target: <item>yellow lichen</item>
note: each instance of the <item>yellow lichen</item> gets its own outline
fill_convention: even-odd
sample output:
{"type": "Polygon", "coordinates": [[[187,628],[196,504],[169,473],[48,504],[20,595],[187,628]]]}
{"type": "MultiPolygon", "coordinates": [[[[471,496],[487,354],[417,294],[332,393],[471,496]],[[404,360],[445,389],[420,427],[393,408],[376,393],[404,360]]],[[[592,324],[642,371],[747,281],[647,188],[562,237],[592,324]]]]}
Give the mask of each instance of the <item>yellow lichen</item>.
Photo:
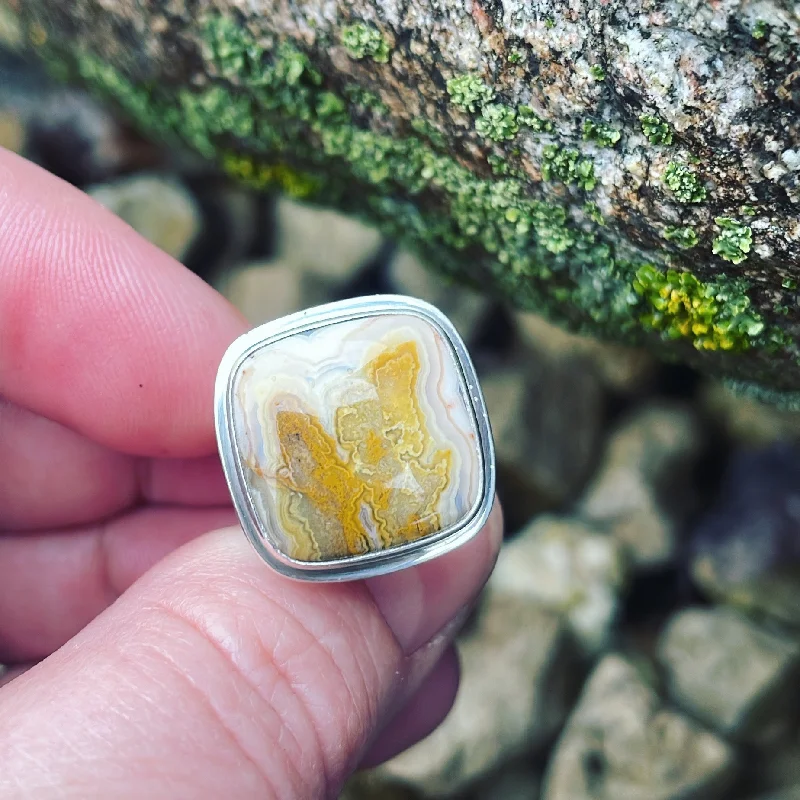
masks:
{"type": "Polygon", "coordinates": [[[275,188],[280,189],[289,195],[298,199],[303,199],[314,195],[320,188],[320,180],[314,176],[297,170],[285,164],[279,163],[260,163],[248,156],[228,152],[223,158],[223,167],[228,174],[254,189],[261,190],[275,188]]]}

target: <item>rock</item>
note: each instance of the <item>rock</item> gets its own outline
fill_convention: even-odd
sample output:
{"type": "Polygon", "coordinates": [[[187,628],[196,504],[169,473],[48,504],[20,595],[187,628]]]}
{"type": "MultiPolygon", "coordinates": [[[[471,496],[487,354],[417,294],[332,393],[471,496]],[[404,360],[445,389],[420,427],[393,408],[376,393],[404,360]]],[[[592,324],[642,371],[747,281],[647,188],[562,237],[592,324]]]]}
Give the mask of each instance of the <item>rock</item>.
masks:
{"type": "Polygon", "coordinates": [[[492,579],[493,586],[528,598],[563,617],[586,652],[595,653],[607,646],[612,626],[617,616],[620,595],[626,579],[626,565],[621,546],[612,538],[579,521],[548,516],[537,519],[506,545],[501,552],[492,579]]]}
{"type": "Polygon", "coordinates": [[[432,263],[527,310],[543,312],[572,326],[650,347],[701,367],[786,392],[800,389],[798,279],[800,275],[797,71],[800,35],[794,4],[785,0],[734,2],[592,0],[566,5],[560,0],[504,0],[502,14],[458,0],[404,6],[367,0],[275,4],[269,0],[207,0],[200,5],[162,0],[139,3],[90,0],[27,0],[15,8],[34,51],[113,98],[146,130],[178,136],[203,155],[270,188],[277,185],[371,218],[389,235],[412,243],[432,263]]]}
{"type": "Polygon", "coordinates": [[[290,266],[280,262],[268,262],[264,264],[248,266],[233,273],[219,288],[223,295],[255,326],[316,304],[324,298],[315,292],[307,278],[290,266]]]}
{"type": "Polygon", "coordinates": [[[757,751],[751,751],[751,755],[756,756],[747,767],[751,777],[748,784],[752,789],[752,794],[759,794],[754,800],[771,800],[773,794],[783,800],[782,791],[790,792],[795,787],[800,787],[800,732],[796,728],[787,740],[774,743],[757,751]]]}
{"type": "Polygon", "coordinates": [[[757,754],[761,757],[751,768],[754,778],[750,783],[762,793],[787,791],[796,786],[800,787],[800,730],[796,729],[787,741],[772,743],[757,754]]]}
{"type": "Polygon", "coordinates": [[[798,695],[798,676],[800,664],[800,644],[759,627],[731,609],[692,608],[678,612],[670,621],[663,632],[658,645],[658,655],[665,672],[670,696],[679,706],[726,737],[752,744],[770,738],[783,731],[793,719],[798,695]]]}
{"type": "Polygon", "coordinates": [[[767,794],[759,794],[757,797],[747,798],[747,800],[800,800],[800,785],[792,787],[786,787],[767,794]]]}
{"type": "Polygon", "coordinates": [[[746,445],[755,447],[763,446],[785,440],[800,440],[800,413],[796,411],[782,410],[774,406],[751,397],[739,395],[719,382],[709,382],[702,392],[701,399],[711,419],[723,426],[728,436],[746,445]]]}
{"type": "Polygon", "coordinates": [[[2,144],[74,185],[84,188],[90,184],[107,181],[123,173],[159,166],[163,160],[163,151],[143,139],[136,133],[108,107],[84,90],[63,86],[46,74],[37,63],[0,50],[0,140],[2,144]]]}
{"type": "Polygon", "coordinates": [[[473,339],[479,325],[489,313],[490,303],[488,299],[475,292],[446,279],[428,268],[412,252],[403,250],[394,255],[389,264],[388,271],[388,280],[394,291],[398,293],[422,299],[434,305],[449,317],[464,340],[468,343],[473,339]]]}
{"type": "Polygon", "coordinates": [[[602,463],[578,506],[578,511],[584,518],[607,529],[615,539],[626,547],[634,564],[641,568],[656,568],[669,563],[676,553],[676,529],[696,505],[696,491],[691,469],[702,448],[703,441],[697,419],[688,408],[680,406],[657,405],[644,408],[622,422],[609,439],[602,463]]]}
{"type": "Polygon", "coordinates": [[[540,357],[519,363],[483,371],[480,379],[490,418],[495,442],[501,497],[508,512],[508,528],[513,530],[536,514],[565,504],[580,492],[594,465],[601,444],[605,395],[599,382],[582,358],[571,358],[560,362],[540,357]]]}
{"type": "Polygon", "coordinates": [[[643,350],[615,345],[586,336],[579,336],[549,322],[538,314],[519,312],[513,316],[522,343],[538,352],[544,353],[555,359],[561,359],[573,356],[584,356],[587,363],[609,389],[623,393],[630,392],[647,385],[654,372],[654,361],[651,355],[643,350]]]}
{"type": "Polygon", "coordinates": [[[573,696],[576,668],[573,650],[558,618],[522,597],[490,591],[484,600],[474,628],[458,643],[462,671],[461,684],[453,709],[440,727],[422,742],[379,768],[385,778],[405,781],[428,796],[461,797],[468,785],[498,767],[501,763],[542,747],[557,731],[565,716],[573,696]]]}
{"type": "Polygon", "coordinates": [[[378,770],[367,770],[354,774],[347,783],[337,800],[422,800],[422,795],[411,787],[402,783],[389,780],[378,770]]]}
{"type": "Polygon", "coordinates": [[[331,285],[341,285],[352,277],[376,255],[382,243],[381,234],[374,228],[342,214],[308,205],[285,198],[279,198],[276,205],[276,234],[275,257],[296,269],[326,281],[331,285]]]}
{"type": "Polygon", "coordinates": [[[490,775],[481,785],[475,787],[471,794],[471,800],[536,800],[540,797],[541,779],[540,771],[530,764],[524,763],[506,765],[495,774],[490,775]]]}
{"type": "Polygon", "coordinates": [[[200,211],[192,195],[176,180],[159,175],[142,175],[125,178],[90,188],[87,193],[127,223],[145,238],[165,252],[179,260],[186,255],[201,225],[200,211]]]}
{"type": "Polygon", "coordinates": [[[23,124],[19,116],[10,111],[4,111],[0,110],[0,146],[15,153],[22,153],[25,142],[26,132],[23,124]]]}
{"type": "Polygon", "coordinates": [[[545,779],[544,800],[713,800],[724,797],[734,771],[734,755],[731,747],[715,735],[704,730],[687,718],[665,707],[656,692],[641,676],[632,663],[617,655],[608,655],[599,663],[590,677],[554,751],[545,779]]]}
{"type": "Polygon", "coordinates": [[[765,448],[738,452],[732,457],[716,502],[693,531],[691,537],[691,571],[696,584],[709,596],[745,609],[769,615],[789,625],[800,626],[800,446],[787,443],[779,443],[765,448]]]}
{"type": "Polygon", "coordinates": [[[200,277],[220,291],[235,280],[238,271],[268,260],[272,247],[272,207],[264,198],[219,175],[197,175],[190,167],[184,171],[192,174],[191,191],[202,212],[203,223],[184,261],[185,265],[200,277]]]}
{"type": "Polygon", "coordinates": [[[24,33],[18,17],[12,11],[6,4],[0,7],[0,46],[10,50],[14,50],[21,49],[24,39],[24,33]]]}

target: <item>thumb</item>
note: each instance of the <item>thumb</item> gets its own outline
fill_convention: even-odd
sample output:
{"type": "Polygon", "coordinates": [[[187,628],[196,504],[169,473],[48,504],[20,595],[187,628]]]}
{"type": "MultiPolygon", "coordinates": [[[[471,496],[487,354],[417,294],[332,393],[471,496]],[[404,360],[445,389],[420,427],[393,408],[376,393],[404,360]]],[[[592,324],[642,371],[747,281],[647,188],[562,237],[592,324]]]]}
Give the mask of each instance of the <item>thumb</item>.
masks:
{"type": "Polygon", "coordinates": [[[348,774],[365,759],[385,758],[426,734],[445,715],[454,697],[457,669],[448,648],[458,622],[490,574],[502,533],[499,508],[495,509],[484,531],[468,544],[436,560],[404,571],[350,584],[305,584],[281,577],[261,562],[239,529],[227,529],[201,537],[163,560],[63,648],[0,690],[0,797],[113,798],[317,798],[336,796],[348,774]]]}

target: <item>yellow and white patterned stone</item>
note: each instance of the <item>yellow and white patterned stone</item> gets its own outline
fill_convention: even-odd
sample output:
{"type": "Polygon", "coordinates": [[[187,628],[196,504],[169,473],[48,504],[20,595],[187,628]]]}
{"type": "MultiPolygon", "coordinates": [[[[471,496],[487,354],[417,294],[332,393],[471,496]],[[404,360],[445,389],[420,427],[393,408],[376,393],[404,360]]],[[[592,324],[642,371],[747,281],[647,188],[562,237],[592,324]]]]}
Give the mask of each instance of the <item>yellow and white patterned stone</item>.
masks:
{"type": "Polygon", "coordinates": [[[299,561],[330,561],[406,544],[432,535],[461,521],[473,511],[482,496],[482,465],[477,447],[478,434],[462,377],[449,344],[434,326],[412,314],[388,314],[334,323],[307,332],[290,335],[253,353],[240,366],[234,382],[234,433],[250,497],[274,545],[282,554],[299,561]]]}

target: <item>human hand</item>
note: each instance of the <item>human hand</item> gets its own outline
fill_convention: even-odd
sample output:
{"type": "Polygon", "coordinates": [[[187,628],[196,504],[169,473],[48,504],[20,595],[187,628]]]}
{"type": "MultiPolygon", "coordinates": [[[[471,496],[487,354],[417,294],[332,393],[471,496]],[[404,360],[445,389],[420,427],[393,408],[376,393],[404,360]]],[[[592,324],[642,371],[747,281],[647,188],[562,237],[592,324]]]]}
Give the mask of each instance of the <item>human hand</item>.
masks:
{"type": "Polygon", "coordinates": [[[0,693],[0,796],[34,798],[310,798],[334,796],[356,766],[382,761],[425,735],[444,717],[454,697],[458,671],[451,640],[491,570],[502,534],[499,507],[476,539],[442,558],[402,572],[347,584],[303,584],[280,577],[259,561],[236,523],[215,451],[212,409],[213,381],[222,352],[247,325],[217,293],[81,193],[17,157],[0,150],[0,662],[14,664],[0,693]]]}

